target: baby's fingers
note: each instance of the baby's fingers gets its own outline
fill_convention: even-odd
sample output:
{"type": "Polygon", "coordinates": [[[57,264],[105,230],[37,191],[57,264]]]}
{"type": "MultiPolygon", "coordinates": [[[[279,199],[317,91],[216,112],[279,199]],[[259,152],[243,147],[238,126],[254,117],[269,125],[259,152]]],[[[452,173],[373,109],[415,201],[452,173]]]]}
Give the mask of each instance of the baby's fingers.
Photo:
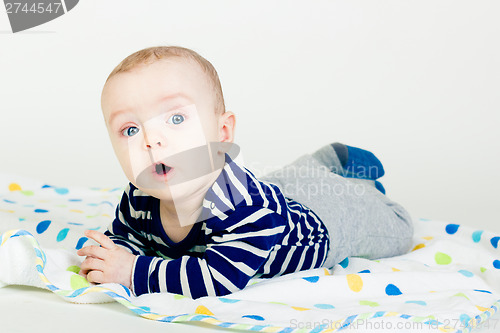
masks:
{"type": "Polygon", "coordinates": [[[87,246],[77,251],[77,255],[82,256],[89,256],[102,259],[105,259],[106,254],[108,250],[104,248],[94,245],[90,245],[92,246],[87,246]]]}
{"type": "Polygon", "coordinates": [[[100,232],[93,230],[86,230],[85,232],[85,236],[94,240],[100,244],[103,247],[107,249],[112,249],[116,247],[116,246],[112,240],[107,236],[100,232]]]}
{"type": "Polygon", "coordinates": [[[104,261],[103,260],[91,257],[87,257],[82,263],[80,267],[80,271],[88,275],[88,272],[94,270],[100,270],[102,271],[105,267],[104,261]]]}

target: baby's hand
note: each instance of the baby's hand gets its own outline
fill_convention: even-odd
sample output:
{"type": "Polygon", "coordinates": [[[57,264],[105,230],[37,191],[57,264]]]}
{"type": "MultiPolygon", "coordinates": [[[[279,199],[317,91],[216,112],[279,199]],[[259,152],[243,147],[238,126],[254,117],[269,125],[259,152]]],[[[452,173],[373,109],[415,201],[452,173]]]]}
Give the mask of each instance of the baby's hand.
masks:
{"type": "Polygon", "coordinates": [[[95,283],[118,283],[123,285],[130,289],[133,264],[136,256],[118,246],[107,236],[100,232],[91,230],[87,230],[84,235],[99,243],[102,247],[93,245],[84,247],[76,252],[81,256],[87,256],[81,265],[80,274],[90,282],[95,283]]]}

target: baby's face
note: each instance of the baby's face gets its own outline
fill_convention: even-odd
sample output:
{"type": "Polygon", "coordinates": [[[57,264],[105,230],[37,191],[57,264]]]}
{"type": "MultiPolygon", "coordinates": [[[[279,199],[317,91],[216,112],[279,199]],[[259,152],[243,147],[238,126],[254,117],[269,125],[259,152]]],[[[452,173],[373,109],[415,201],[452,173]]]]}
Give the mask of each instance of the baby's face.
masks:
{"type": "Polygon", "coordinates": [[[223,116],[215,112],[216,107],[213,89],[206,75],[198,65],[187,60],[173,58],[160,60],[148,65],[142,65],[128,72],[120,73],[112,77],[105,85],[102,95],[102,110],[113,147],[120,163],[129,181],[146,193],[163,200],[180,200],[208,186],[223,165],[224,154],[209,149],[216,142],[225,141],[222,128],[223,116]]]}

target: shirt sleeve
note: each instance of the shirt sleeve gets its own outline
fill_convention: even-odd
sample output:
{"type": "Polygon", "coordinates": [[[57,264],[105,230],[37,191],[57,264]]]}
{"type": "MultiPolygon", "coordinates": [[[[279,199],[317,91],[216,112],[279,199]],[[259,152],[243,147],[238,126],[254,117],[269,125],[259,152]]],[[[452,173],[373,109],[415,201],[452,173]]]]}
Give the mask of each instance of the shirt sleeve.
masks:
{"type": "Polygon", "coordinates": [[[131,198],[133,201],[133,193],[134,189],[129,184],[126,188],[123,194],[120,202],[117,206],[115,213],[115,218],[104,233],[107,236],[117,245],[136,255],[144,255],[147,253],[145,244],[145,240],[141,232],[134,228],[134,221],[137,221],[136,215],[131,204],[131,198]]]}
{"type": "Polygon", "coordinates": [[[266,261],[272,249],[282,239],[286,221],[284,217],[267,208],[249,206],[239,208],[222,221],[212,227],[206,250],[202,257],[186,256],[171,260],[148,256],[138,256],[133,269],[133,292],[138,296],[145,293],[166,292],[180,294],[193,298],[197,298],[205,296],[222,296],[243,289],[258,270],[266,261]]]}

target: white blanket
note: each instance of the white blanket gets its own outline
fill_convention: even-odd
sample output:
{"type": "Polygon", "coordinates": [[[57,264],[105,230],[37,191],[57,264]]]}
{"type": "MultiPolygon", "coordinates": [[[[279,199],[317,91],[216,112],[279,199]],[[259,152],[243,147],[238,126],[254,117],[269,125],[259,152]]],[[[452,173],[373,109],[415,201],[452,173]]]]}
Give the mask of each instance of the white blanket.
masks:
{"type": "Polygon", "coordinates": [[[498,249],[499,237],[489,232],[459,225],[421,219],[415,221],[414,249],[409,253],[398,257],[375,260],[348,258],[332,269],[321,268],[287,275],[271,279],[253,279],[244,290],[224,297],[205,297],[196,300],[168,293],[132,296],[127,288],[117,284],[91,285],[77,273],[82,259],[76,255],[76,249],[91,243],[82,235],[85,229],[104,230],[113,219],[115,207],[124,189],[72,188],[57,187],[35,180],[16,176],[0,175],[0,286],[12,284],[33,286],[48,289],[70,302],[89,303],[116,301],[144,318],[168,322],[199,321],[223,327],[269,332],[335,331],[346,328],[373,329],[394,329],[418,332],[427,329],[437,329],[444,332],[466,332],[485,323],[500,305],[500,254],[498,249]]]}

